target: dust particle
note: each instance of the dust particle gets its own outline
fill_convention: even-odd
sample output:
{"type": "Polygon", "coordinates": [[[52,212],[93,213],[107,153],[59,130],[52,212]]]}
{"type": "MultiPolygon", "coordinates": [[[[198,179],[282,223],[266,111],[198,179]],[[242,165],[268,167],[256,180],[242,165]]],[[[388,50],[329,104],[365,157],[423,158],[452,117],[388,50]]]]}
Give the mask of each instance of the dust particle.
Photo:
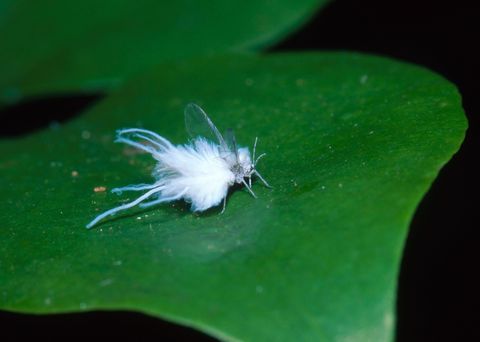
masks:
{"type": "Polygon", "coordinates": [[[300,87],[301,85],[302,87],[305,83],[305,80],[303,79],[297,79],[296,81],[296,85],[300,87]]]}
{"type": "Polygon", "coordinates": [[[82,130],[81,137],[86,140],[90,139],[91,135],[92,134],[88,131],[84,130],[83,132],[82,130]]]}
{"type": "Polygon", "coordinates": [[[108,286],[112,284],[113,282],[113,280],[109,278],[104,280],[103,280],[98,284],[102,287],[108,286]]]}
{"type": "Polygon", "coordinates": [[[252,86],[254,83],[253,79],[247,78],[245,81],[245,85],[248,86],[252,86]]]}

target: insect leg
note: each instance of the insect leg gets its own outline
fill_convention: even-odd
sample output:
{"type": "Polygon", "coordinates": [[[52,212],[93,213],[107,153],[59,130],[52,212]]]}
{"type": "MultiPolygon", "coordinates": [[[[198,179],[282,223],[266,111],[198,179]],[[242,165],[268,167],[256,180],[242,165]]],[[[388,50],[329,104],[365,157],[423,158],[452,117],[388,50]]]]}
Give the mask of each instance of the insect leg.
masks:
{"type": "Polygon", "coordinates": [[[256,174],[258,178],[262,181],[265,186],[269,188],[271,188],[273,187],[269,185],[267,181],[263,178],[257,170],[254,170],[254,174],[256,174]]]}
{"type": "Polygon", "coordinates": [[[220,214],[223,214],[225,210],[226,206],[226,200],[227,196],[225,196],[223,200],[223,206],[222,210],[220,214]]]}
{"type": "Polygon", "coordinates": [[[135,206],[139,203],[141,202],[155,193],[159,192],[164,189],[163,185],[153,189],[149,191],[135,200],[129,203],[121,205],[115,208],[108,210],[105,212],[99,215],[86,226],[88,230],[101,220],[106,217],[114,214],[119,211],[127,209],[135,206]]]}
{"type": "Polygon", "coordinates": [[[251,193],[254,198],[258,198],[257,197],[245,181],[246,180],[242,179],[242,182],[250,193],[251,193]]]}

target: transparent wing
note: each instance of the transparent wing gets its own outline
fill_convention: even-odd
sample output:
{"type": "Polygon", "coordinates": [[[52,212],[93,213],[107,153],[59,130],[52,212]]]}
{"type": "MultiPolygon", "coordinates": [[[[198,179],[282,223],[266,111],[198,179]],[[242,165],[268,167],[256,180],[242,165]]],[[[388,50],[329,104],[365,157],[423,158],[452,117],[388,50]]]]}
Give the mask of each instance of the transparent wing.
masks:
{"type": "Polygon", "coordinates": [[[234,152],[237,162],[238,160],[238,150],[235,137],[233,130],[229,128],[226,132],[225,135],[225,142],[229,149],[229,150],[234,152]]]}
{"type": "Polygon", "coordinates": [[[199,136],[203,137],[214,142],[218,142],[218,143],[225,151],[229,151],[230,149],[223,137],[219,131],[204,111],[197,105],[193,103],[189,103],[185,108],[184,114],[185,116],[185,123],[187,132],[191,138],[195,138],[199,136]]]}

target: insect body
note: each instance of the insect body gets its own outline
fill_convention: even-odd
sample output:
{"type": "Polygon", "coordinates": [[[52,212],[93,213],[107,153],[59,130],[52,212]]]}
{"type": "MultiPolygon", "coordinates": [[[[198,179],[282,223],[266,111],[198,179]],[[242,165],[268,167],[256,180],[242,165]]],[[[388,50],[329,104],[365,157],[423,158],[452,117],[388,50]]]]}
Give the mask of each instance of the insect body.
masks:
{"type": "Polygon", "coordinates": [[[228,130],[224,137],[201,108],[195,104],[188,104],[185,109],[185,121],[187,130],[193,140],[188,144],[175,146],[166,139],[153,132],[144,129],[134,128],[118,130],[116,142],[121,142],[150,153],[158,161],[153,173],[156,182],[152,184],[129,185],[124,187],[112,189],[112,192],[120,194],[124,191],[148,191],[135,200],[104,212],[91,221],[86,227],[91,228],[102,219],[115,213],[138,205],[143,208],[166,202],[182,199],[190,203],[192,211],[203,211],[219,204],[223,201],[223,207],[222,214],[225,209],[228,188],[236,183],[243,184],[252,195],[256,197],[251,188],[251,180],[255,174],[266,186],[270,187],[256,169],[257,163],[265,154],[255,157],[256,146],[258,139],[255,139],[252,157],[247,147],[238,148],[232,131],[228,130]],[[143,202],[150,198],[149,202],[143,202]]]}

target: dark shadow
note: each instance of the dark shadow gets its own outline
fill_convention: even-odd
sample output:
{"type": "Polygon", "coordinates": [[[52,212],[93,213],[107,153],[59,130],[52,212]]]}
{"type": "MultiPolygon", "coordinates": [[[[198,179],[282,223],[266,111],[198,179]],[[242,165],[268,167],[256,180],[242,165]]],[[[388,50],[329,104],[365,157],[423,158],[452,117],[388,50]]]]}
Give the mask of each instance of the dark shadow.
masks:
{"type": "Polygon", "coordinates": [[[166,321],[139,313],[124,311],[97,311],[81,313],[45,315],[34,315],[20,314],[0,311],[0,320],[2,327],[2,342],[31,341],[56,341],[83,340],[87,341],[108,340],[116,340],[121,341],[127,339],[134,341],[191,341],[212,342],[217,340],[193,329],[170,323],[166,321]]]}
{"type": "Polygon", "coordinates": [[[60,96],[37,97],[24,100],[14,105],[8,106],[0,109],[0,138],[9,138],[23,136],[45,128],[54,126],[72,119],[79,115],[104,97],[104,94],[72,94],[60,96]]]}

